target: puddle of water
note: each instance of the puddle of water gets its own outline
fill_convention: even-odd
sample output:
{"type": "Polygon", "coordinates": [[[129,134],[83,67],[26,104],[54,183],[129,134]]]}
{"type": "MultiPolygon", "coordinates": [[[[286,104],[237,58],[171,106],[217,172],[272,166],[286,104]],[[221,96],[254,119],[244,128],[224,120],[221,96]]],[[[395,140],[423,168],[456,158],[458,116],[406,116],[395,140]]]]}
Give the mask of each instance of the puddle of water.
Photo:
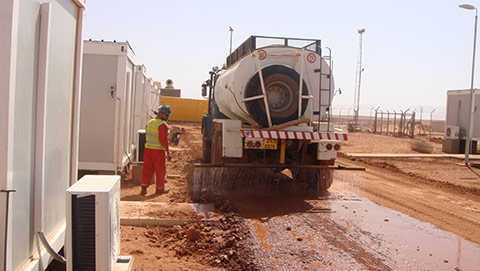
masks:
{"type": "Polygon", "coordinates": [[[390,256],[396,263],[398,268],[405,268],[410,269],[414,266],[419,269],[434,270],[480,270],[480,246],[452,233],[441,230],[431,224],[420,221],[401,213],[376,204],[365,198],[361,198],[357,194],[363,182],[363,172],[335,171],[333,192],[329,200],[320,201],[322,204],[314,207],[321,208],[329,207],[332,211],[328,217],[353,232],[352,225],[358,230],[369,232],[374,235],[380,240],[379,247],[386,247],[390,256]]]}
{"type": "Polygon", "coordinates": [[[391,266],[392,270],[480,270],[480,247],[454,234],[440,230],[432,225],[379,205],[359,196],[356,192],[362,188],[363,174],[358,172],[336,171],[332,193],[327,199],[297,202],[293,201],[295,208],[285,208],[288,199],[277,202],[267,208],[261,204],[255,204],[255,210],[267,210],[261,215],[268,217],[268,220],[259,220],[252,216],[247,216],[247,223],[257,241],[259,249],[255,250],[256,258],[263,260],[264,270],[363,270],[367,269],[378,270],[388,270],[391,266]]]}
{"type": "MultiPolygon", "coordinates": [[[[361,201],[327,200],[316,202],[320,206],[327,206],[335,211],[328,215],[331,220],[345,228],[351,236],[358,235],[361,243],[363,238],[374,240],[373,245],[377,251],[384,251],[399,269],[452,270],[480,270],[480,246],[466,240],[452,233],[441,230],[430,224],[420,221],[398,212],[376,204],[367,199],[362,198],[361,201]]],[[[341,194],[334,193],[333,198],[342,198],[341,194]]]]}

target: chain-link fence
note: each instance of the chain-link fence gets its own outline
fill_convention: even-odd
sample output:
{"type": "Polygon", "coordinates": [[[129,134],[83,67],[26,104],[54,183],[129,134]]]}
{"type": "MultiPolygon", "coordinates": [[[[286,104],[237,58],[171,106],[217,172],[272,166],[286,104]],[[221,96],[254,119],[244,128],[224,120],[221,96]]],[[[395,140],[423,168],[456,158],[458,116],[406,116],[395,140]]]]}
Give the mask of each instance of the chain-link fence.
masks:
{"type": "Polygon", "coordinates": [[[379,106],[370,108],[369,116],[364,115],[360,115],[357,123],[354,123],[353,108],[341,107],[337,109],[334,108],[331,120],[337,127],[342,127],[352,131],[367,131],[373,133],[401,137],[415,137],[416,135],[441,136],[443,135],[444,125],[445,121],[440,119],[433,120],[434,113],[437,113],[436,117],[444,115],[443,110],[434,108],[427,111],[422,108],[418,109],[394,110],[383,109],[379,106]],[[423,119],[424,115],[427,115],[427,119],[423,119]]]}

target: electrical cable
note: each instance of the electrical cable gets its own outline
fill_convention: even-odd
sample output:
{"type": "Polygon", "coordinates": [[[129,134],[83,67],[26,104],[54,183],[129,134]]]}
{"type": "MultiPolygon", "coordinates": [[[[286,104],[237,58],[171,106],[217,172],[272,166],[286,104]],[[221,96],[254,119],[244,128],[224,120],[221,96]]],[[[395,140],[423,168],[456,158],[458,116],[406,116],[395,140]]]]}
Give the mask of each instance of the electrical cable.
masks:
{"type": "MultiPolygon", "coordinates": [[[[46,249],[47,251],[53,258],[61,263],[66,264],[66,259],[55,251],[51,246],[48,241],[43,232],[37,232],[39,238],[42,243],[46,249]]],[[[41,254],[39,250],[39,256],[41,259],[41,254]]]]}

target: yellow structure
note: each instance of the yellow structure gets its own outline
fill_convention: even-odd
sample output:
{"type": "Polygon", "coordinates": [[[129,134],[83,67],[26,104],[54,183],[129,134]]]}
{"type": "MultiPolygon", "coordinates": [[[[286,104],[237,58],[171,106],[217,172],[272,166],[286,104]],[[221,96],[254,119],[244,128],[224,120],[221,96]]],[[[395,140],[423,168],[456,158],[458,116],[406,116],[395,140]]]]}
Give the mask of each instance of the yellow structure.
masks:
{"type": "Polygon", "coordinates": [[[202,99],[195,99],[172,97],[164,96],[160,96],[159,105],[169,105],[172,111],[169,120],[177,121],[200,122],[202,121],[202,116],[207,113],[208,107],[208,100],[202,99]]]}

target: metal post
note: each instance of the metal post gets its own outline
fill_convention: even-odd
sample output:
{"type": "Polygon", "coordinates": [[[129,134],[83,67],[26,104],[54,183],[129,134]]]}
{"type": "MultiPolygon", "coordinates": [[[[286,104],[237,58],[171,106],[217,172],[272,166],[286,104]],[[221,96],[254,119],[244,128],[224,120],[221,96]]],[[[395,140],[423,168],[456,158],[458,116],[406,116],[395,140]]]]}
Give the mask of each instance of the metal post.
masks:
{"type": "Polygon", "coordinates": [[[393,134],[391,135],[395,136],[396,126],[396,114],[397,114],[395,110],[394,111],[394,117],[393,130],[393,134]]]}
{"type": "Polygon", "coordinates": [[[401,123],[400,121],[401,131],[399,130],[400,134],[401,133],[400,135],[402,138],[405,134],[406,124],[406,119],[407,113],[410,109],[409,107],[404,113],[402,110],[401,123]]]}
{"type": "Polygon", "coordinates": [[[375,106],[371,108],[370,109],[370,125],[373,125],[372,115],[372,111],[375,107],[375,106]]]}
{"type": "Polygon", "coordinates": [[[389,132],[389,114],[390,114],[389,110],[385,110],[387,111],[387,131],[386,133],[388,136],[389,132]]]}
{"type": "Polygon", "coordinates": [[[383,130],[383,110],[380,110],[381,114],[380,121],[380,134],[382,134],[383,130]]]}
{"type": "Polygon", "coordinates": [[[402,110],[401,113],[399,123],[398,135],[399,137],[403,137],[403,122],[404,114],[402,110]]]}
{"type": "Polygon", "coordinates": [[[413,138],[414,138],[415,122],[415,118],[416,112],[414,112],[416,111],[412,112],[411,123],[411,130],[410,137],[413,138]]]}
{"type": "Polygon", "coordinates": [[[431,140],[432,126],[432,119],[433,111],[434,113],[436,109],[434,109],[430,114],[430,127],[429,136],[429,140],[431,140]]]}
{"type": "Polygon", "coordinates": [[[357,63],[356,79],[355,83],[354,102],[353,115],[354,113],[354,120],[353,118],[354,126],[357,127],[358,126],[359,110],[360,91],[361,79],[361,75],[364,70],[362,66],[362,41],[363,33],[365,33],[365,29],[359,29],[358,32],[360,34],[359,45],[359,49],[357,63]]]}
{"type": "Polygon", "coordinates": [[[475,103],[474,88],[473,90],[474,82],[474,76],[475,60],[476,44],[477,22],[478,15],[478,11],[475,7],[475,15],[474,38],[473,48],[472,67],[471,79],[470,92],[470,112],[469,127],[469,131],[466,139],[465,154],[465,164],[468,165],[469,163],[469,155],[471,146],[471,142],[473,138],[474,122],[474,117],[475,109],[474,107],[475,103]]]}

